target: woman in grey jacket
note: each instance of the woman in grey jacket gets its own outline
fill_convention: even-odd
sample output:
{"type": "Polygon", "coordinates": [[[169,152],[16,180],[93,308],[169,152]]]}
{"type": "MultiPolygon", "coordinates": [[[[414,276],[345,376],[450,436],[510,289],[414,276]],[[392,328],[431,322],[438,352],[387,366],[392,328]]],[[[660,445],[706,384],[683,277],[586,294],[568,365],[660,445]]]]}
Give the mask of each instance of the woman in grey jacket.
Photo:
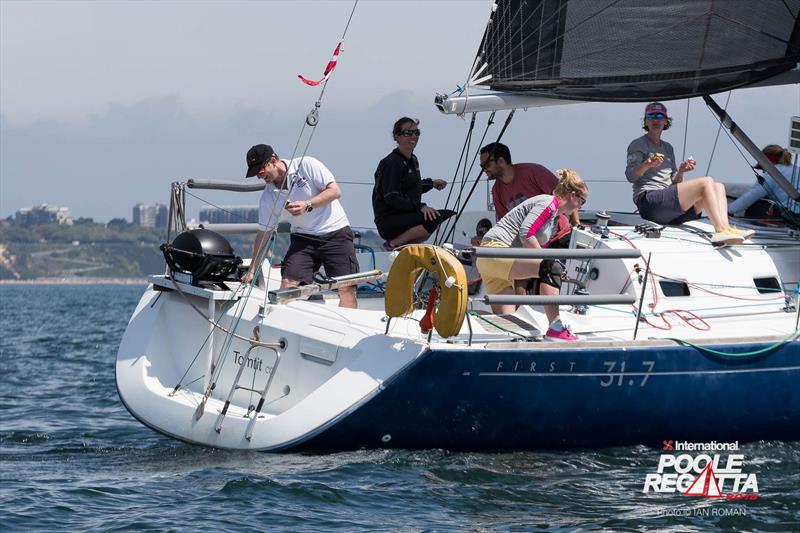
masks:
{"type": "Polygon", "coordinates": [[[709,176],[684,181],[684,173],[694,170],[696,163],[691,156],[678,165],[675,159],[674,150],[671,144],[661,139],[663,132],[671,127],[672,121],[663,103],[655,102],[646,106],[642,127],[647,133],[631,142],[627,151],[626,177],[633,185],[633,200],[643,218],[661,224],[679,224],[699,218],[702,212],[706,212],[715,230],[710,242],[717,244],[739,244],[754,234],[753,230],[740,230],[729,225],[727,200],[724,187],[709,176]]]}

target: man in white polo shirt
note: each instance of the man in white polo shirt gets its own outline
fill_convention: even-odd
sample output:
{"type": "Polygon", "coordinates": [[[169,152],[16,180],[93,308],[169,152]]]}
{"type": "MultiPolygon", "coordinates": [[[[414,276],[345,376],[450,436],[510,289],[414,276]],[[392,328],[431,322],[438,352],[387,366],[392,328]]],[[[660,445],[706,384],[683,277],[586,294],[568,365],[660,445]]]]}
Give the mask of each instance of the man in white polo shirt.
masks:
{"type": "MultiPolygon", "coordinates": [[[[353,234],[347,217],[339,201],[341,192],[332,173],[321,161],[309,156],[288,160],[280,159],[270,145],[259,144],[252,147],[248,152],[246,158],[248,169],[246,177],[257,176],[265,181],[266,185],[259,202],[259,224],[266,229],[275,227],[282,213],[288,212],[291,229],[290,245],[281,267],[281,288],[293,287],[303,283],[311,283],[313,274],[323,265],[327,276],[332,277],[356,273],[359,269],[353,242],[353,234]]],[[[254,243],[253,260],[248,271],[243,278],[243,282],[251,282],[259,266],[256,260],[271,234],[271,229],[259,231],[254,243]]],[[[339,288],[340,307],[357,308],[355,286],[339,288]]]]}

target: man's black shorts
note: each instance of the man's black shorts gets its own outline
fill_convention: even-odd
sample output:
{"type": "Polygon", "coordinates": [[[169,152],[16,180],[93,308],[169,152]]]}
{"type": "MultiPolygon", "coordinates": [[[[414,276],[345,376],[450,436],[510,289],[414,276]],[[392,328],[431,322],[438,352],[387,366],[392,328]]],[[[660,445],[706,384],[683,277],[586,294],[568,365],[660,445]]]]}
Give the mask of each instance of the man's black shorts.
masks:
{"type": "Polygon", "coordinates": [[[312,283],[312,275],[323,265],[325,269],[325,274],[329,277],[335,277],[360,272],[359,264],[355,254],[352,229],[347,226],[338,230],[322,235],[312,235],[295,233],[291,234],[290,245],[282,264],[281,273],[283,279],[289,279],[308,284],[312,283]]]}

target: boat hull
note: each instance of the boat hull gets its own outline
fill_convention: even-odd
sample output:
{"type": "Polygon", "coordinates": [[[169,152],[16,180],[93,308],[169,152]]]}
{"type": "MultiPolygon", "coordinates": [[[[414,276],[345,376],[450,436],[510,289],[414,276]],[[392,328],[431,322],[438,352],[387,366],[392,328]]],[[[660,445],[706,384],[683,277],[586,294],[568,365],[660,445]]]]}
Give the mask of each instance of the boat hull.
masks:
{"type": "Polygon", "coordinates": [[[663,346],[560,349],[512,350],[434,349],[388,384],[381,393],[342,420],[299,445],[303,449],[340,450],[368,447],[443,448],[454,450],[513,450],[600,447],[641,444],[660,447],[663,440],[710,441],[799,440],[800,432],[800,341],[779,344],[765,343],[707,346],[731,356],[715,355],[690,346],[663,346]],[[742,354],[761,351],[759,355],[747,356],[742,354]]]}

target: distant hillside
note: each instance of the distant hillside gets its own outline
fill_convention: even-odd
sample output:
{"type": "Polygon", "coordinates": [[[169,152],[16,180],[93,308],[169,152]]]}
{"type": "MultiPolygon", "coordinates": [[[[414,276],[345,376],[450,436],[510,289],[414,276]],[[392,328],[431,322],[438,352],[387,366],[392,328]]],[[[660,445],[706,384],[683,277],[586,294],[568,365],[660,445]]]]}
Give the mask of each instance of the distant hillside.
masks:
{"type": "MultiPolygon", "coordinates": [[[[38,278],[140,278],[164,272],[164,259],[159,247],[165,240],[165,231],[119,223],[106,225],[91,222],[76,224],[71,226],[51,224],[22,227],[6,221],[0,221],[0,279],[34,280],[38,278]]],[[[249,257],[252,252],[252,237],[243,235],[228,236],[236,254],[242,257],[249,257]]],[[[379,248],[381,240],[375,232],[364,232],[363,244],[379,248]]],[[[276,256],[282,256],[288,246],[288,234],[279,234],[276,248],[276,256]]]]}

